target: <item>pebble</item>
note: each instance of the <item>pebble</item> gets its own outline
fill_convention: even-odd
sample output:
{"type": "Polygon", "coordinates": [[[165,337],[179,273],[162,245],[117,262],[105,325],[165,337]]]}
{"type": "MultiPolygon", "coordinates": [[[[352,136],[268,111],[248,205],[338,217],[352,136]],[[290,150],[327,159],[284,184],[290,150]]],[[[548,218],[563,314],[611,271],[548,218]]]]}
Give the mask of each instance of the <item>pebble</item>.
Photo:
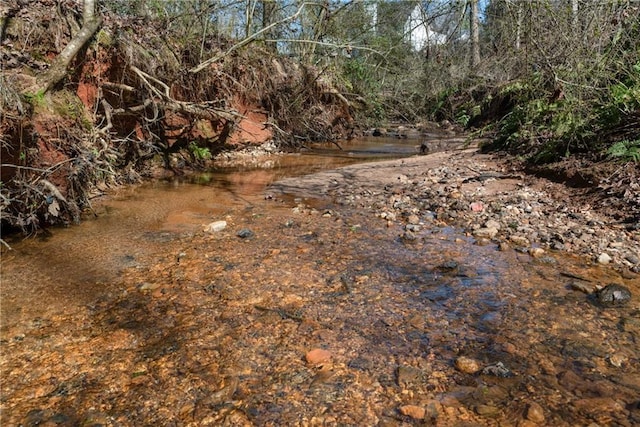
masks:
{"type": "Polygon", "coordinates": [[[544,249],[540,248],[531,248],[529,252],[530,252],[530,255],[534,258],[539,258],[543,257],[545,253],[546,253],[544,249]]]}
{"type": "Polygon", "coordinates": [[[478,372],[481,368],[480,364],[477,360],[463,356],[462,356],[455,360],[455,365],[458,370],[464,373],[470,374],[474,374],[478,372]]]}
{"type": "Polygon", "coordinates": [[[489,228],[490,227],[483,227],[473,231],[474,236],[479,237],[489,238],[490,239],[495,237],[498,233],[498,229],[493,227],[489,228]]]}
{"type": "Polygon", "coordinates": [[[236,233],[236,236],[243,239],[252,237],[254,234],[252,230],[248,229],[245,228],[240,230],[236,233]]]}
{"type": "Polygon", "coordinates": [[[209,233],[213,233],[218,232],[224,230],[227,226],[227,222],[223,220],[219,221],[216,221],[209,224],[205,229],[205,231],[209,233]]]}
{"type": "Polygon", "coordinates": [[[484,205],[480,202],[474,202],[470,204],[470,209],[474,212],[482,212],[484,209],[484,205]]]}
{"type": "Polygon", "coordinates": [[[569,284],[569,287],[573,290],[579,291],[585,293],[585,294],[589,294],[593,293],[594,289],[594,286],[588,283],[585,283],[577,281],[574,281],[569,284]]]}
{"type": "Polygon", "coordinates": [[[498,362],[494,364],[486,367],[481,371],[485,375],[490,375],[503,378],[507,378],[513,376],[513,373],[507,368],[506,368],[502,362],[498,362]]]}
{"type": "Polygon", "coordinates": [[[331,352],[325,349],[315,348],[306,353],[305,358],[308,364],[313,365],[322,364],[320,363],[325,363],[331,360],[332,356],[331,352]]]}
{"type": "Polygon", "coordinates": [[[501,225],[498,221],[489,219],[485,222],[484,227],[489,228],[493,228],[497,230],[499,230],[501,229],[501,225]]]}
{"type": "Polygon", "coordinates": [[[159,283],[152,283],[146,282],[142,284],[141,284],[138,289],[141,291],[152,291],[157,289],[162,285],[159,283]]]}
{"type": "Polygon", "coordinates": [[[426,412],[425,408],[420,406],[412,405],[404,405],[399,408],[400,413],[403,415],[408,416],[414,419],[421,420],[425,418],[426,412]]]}
{"type": "Polygon", "coordinates": [[[604,265],[609,264],[612,260],[611,256],[606,253],[602,253],[598,256],[597,260],[599,264],[603,264],[604,265]]]}
{"type": "Polygon", "coordinates": [[[416,225],[420,223],[420,219],[417,215],[413,214],[411,214],[408,218],[408,223],[412,225],[416,225]]]}
{"type": "Polygon", "coordinates": [[[429,419],[435,420],[436,419],[443,413],[443,409],[442,405],[439,401],[435,400],[430,400],[426,402],[425,403],[426,417],[429,419]]]}
{"type": "Polygon", "coordinates": [[[397,370],[397,382],[400,387],[419,382],[423,377],[423,372],[419,369],[414,367],[408,366],[400,366],[397,370]]]}
{"type": "Polygon", "coordinates": [[[610,364],[614,366],[619,368],[620,367],[627,361],[627,357],[623,355],[619,354],[613,354],[608,357],[610,364]]]}
{"type": "Polygon", "coordinates": [[[517,235],[510,235],[509,240],[517,246],[528,247],[530,244],[529,240],[525,237],[517,235]]]}
{"type": "Polygon", "coordinates": [[[540,424],[544,423],[545,419],[544,412],[543,408],[536,402],[529,402],[526,412],[526,418],[531,421],[535,423],[540,424]]]}
{"type": "Polygon", "coordinates": [[[499,413],[499,409],[496,407],[491,405],[487,405],[481,404],[483,405],[478,405],[476,408],[476,412],[480,415],[489,417],[497,415],[499,413]]]}

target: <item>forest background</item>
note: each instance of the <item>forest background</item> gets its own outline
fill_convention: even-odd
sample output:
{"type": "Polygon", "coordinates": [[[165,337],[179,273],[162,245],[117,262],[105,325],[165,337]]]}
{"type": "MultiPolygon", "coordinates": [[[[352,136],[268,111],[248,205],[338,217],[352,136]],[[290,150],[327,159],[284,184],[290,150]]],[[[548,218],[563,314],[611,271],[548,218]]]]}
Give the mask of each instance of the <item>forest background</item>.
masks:
{"type": "Polygon", "coordinates": [[[620,161],[640,163],[640,3],[632,0],[456,0],[389,1],[361,0],[11,0],[0,5],[0,137],[2,161],[0,196],[2,226],[32,232],[48,224],[78,221],[92,198],[114,185],[135,182],[152,173],[150,166],[160,160],[165,169],[176,173],[195,166],[205,167],[215,152],[252,143],[272,140],[281,148],[297,149],[313,141],[337,141],[397,123],[418,129],[451,125],[491,140],[483,148],[504,151],[531,165],[574,159],[591,162],[620,161]]]}

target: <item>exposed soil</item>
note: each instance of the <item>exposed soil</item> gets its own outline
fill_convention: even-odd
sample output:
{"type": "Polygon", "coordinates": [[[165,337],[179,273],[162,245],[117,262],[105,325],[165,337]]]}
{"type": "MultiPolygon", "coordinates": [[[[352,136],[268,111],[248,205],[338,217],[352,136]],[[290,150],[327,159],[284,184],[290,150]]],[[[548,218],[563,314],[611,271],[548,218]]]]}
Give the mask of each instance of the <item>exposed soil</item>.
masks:
{"type": "MultiPolygon", "coordinates": [[[[264,196],[244,198],[244,207],[229,207],[209,220],[226,219],[228,228],[210,234],[184,215],[167,217],[165,227],[140,232],[141,240],[117,258],[118,278],[99,284],[105,291],[75,299],[68,291],[63,312],[37,304],[21,309],[20,268],[29,258],[3,256],[4,275],[11,271],[15,287],[3,296],[3,313],[12,313],[12,321],[2,326],[2,423],[9,425],[426,425],[613,425],[630,426],[640,424],[640,363],[637,350],[640,282],[628,255],[639,255],[640,232],[620,226],[597,212],[562,200],[561,185],[513,173],[488,156],[462,150],[350,167],[275,183],[264,196]],[[629,288],[633,299],[624,306],[599,306],[594,291],[610,282],[629,288]],[[591,252],[605,238],[614,268],[597,262],[591,252]],[[565,249],[557,250],[541,236],[560,226],[565,249]],[[570,229],[593,230],[573,236],[570,229]]],[[[39,299],[47,301],[46,287],[39,299]]]]}

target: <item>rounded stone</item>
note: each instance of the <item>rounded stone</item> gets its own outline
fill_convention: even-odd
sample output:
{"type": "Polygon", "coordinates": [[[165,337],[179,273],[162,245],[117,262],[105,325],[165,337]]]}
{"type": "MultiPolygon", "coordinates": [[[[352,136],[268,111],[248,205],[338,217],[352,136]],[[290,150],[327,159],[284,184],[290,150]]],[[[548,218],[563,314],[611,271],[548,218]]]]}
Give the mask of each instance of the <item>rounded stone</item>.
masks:
{"type": "Polygon", "coordinates": [[[544,411],[542,407],[538,403],[534,402],[529,402],[526,412],[526,418],[531,421],[538,424],[542,424],[545,420],[544,411]]]}
{"type": "Polygon", "coordinates": [[[400,413],[411,418],[420,420],[425,418],[426,412],[424,407],[413,405],[404,405],[399,408],[400,413]]]}
{"type": "Polygon", "coordinates": [[[464,373],[470,374],[474,374],[481,369],[480,363],[476,360],[465,356],[462,356],[455,360],[455,367],[460,371],[464,373]]]}
{"type": "Polygon", "coordinates": [[[598,257],[597,261],[598,261],[599,264],[603,264],[604,265],[609,264],[612,260],[611,256],[606,253],[601,253],[598,257]]]}
{"type": "Polygon", "coordinates": [[[625,304],[631,300],[631,293],[629,289],[621,285],[616,284],[612,283],[597,291],[596,296],[599,303],[610,306],[621,305],[625,304]]]}
{"type": "Polygon", "coordinates": [[[227,222],[223,220],[219,221],[216,221],[209,224],[205,229],[205,231],[209,233],[213,233],[221,231],[225,229],[227,225],[227,222]]]}
{"type": "Polygon", "coordinates": [[[530,252],[530,255],[534,258],[540,258],[545,255],[545,250],[541,248],[531,248],[529,252],[530,252]]]}
{"type": "Polygon", "coordinates": [[[312,365],[316,365],[318,364],[325,363],[331,360],[332,355],[330,351],[324,349],[316,348],[306,353],[305,358],[307,362],[312,365]]]}

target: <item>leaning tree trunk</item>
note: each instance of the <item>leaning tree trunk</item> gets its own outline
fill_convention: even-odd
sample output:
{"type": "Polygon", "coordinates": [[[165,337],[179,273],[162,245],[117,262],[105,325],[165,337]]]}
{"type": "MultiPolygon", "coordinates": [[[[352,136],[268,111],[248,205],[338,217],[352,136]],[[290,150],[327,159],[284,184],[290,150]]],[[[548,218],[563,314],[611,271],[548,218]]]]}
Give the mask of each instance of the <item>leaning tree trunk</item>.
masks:
{"type": "Polygon", "coordinates": [[[67,68],[76,55],[82,48],[93,36],[101,25],[102,21],[100,17],[96,16],[96,0],[83,0],[83,25],[79,32],[72,39],[63,50],[55,59],[48,70],[43,74],[37,78],[37,83],[35,87],[28,89],[29,92],[36,93],[45,93],[62,80],[67,74],[67,68]]]}

